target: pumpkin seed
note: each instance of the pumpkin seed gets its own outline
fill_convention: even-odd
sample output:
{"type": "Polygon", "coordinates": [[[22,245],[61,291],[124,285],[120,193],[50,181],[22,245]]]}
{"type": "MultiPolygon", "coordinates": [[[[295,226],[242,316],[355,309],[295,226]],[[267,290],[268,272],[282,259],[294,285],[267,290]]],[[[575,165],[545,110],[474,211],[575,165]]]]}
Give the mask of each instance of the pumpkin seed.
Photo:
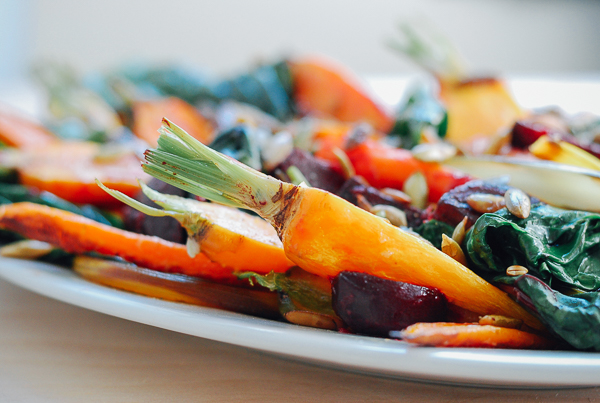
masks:
{"type": "Polygon", "coordinates": [[[461,222],[456,226],[452,234],[452,239],[458,243],[459,245],[463,242],[465,235],[466,231],[466,227],[468,220],[469,219],[465,216],[461,222]]]}
{"type": "Polygon", "coordinates": [[[531,201],[528,195],[519,189],[511,188],[504,194],[505,202],[506,206],[509,212],[510,212],[517,217],[523,219],[528,217],[530,213],[531,209],[531,201]]]}
{"type": "Polygon", "coordinates": [[[407,179],[404,184],[402,191],[410,197],[412,201],[411,205],[418,208],[422,209],[426,207],[429,190],[426,180],[424,176],[421,172],[416,172],[407,179]]]}
{"type": "Polygon", "coordinates": [[[511,265],[513,266],[509,266],[506,270],[506,274],[510,276],[518,276],[523,275],[528,273],[528,269],[526,267],[518,265],[511,265]]]}
{"type": "Polygon", "coordinates": [[[407,218],[405,212],[395,207],[387,205],[376,205],[371,208],[371,213],[387,219],[393,225],[399,227],[403,226],[407,226],[407,218]]]}
{"type": "Polygon", "coordinates": [[[188,237],[186,243],[186,247],[187,253],[191,259],[192,258],[193,258],[201,252],[200,243],[191,237],[188,237]]]}
{"type": "Polygon", "coordinates": [[[491,194],[475,193],[468,196],[466,200],[467,204],[476,211],[480,213],[492,213],[497,211],[505,207],[505,197],[491,194]]]}
{"type": "Polygon", "coordinates": [[[444,234],[442,234],[442,241],[441,248],[442,252],[449,256],[466,267],[467,263],[466,258],[460,246],[456,241],[444,234]]]}
{"type": "Polygon", "coordinates": [[[397,189],[389,188],[384,188],[380,190],[383,194],[384,194],[390,197],[396,201],[396,202],[409,204],[413,201],[412,200],[409,195],[397,189]]]}
{"type": "Polygon", "coordinates": [[[355,197],[357,197],[357,206],[363,209],[364,210],[371,212],[373,205],[362,195],[359,194],[355,197]]]}

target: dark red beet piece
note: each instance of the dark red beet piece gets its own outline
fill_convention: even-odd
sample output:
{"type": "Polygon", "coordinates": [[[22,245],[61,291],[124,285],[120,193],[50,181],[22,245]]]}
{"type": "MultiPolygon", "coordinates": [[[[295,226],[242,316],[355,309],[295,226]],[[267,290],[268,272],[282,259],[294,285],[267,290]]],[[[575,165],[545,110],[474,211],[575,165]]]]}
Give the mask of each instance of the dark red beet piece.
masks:
{"type": "Polygon", "coordinates": [[[513,147],[525,149],[527,148],[542,136],[551,134],[554,130],[538,123],[524,120],[522,121],[517,121],[512,129],[511,143],[513,147]]]}
{"type": "Polygon", "coordinates": [[[333,169],[329,162],[317,158],[305,151],[296,148],[292,152],[276,169],[279,169],[285,173],[291,166],[295,166],[304,176],[311,186],[326,190],[332,193],[336,193],[344,183],[344,177],[339,173],[333,169]]]}
{"type": "Polygon", "coordinates": [[[445,320],[447,311],[447,303],[446,298],[439,290],[380,278],[363,273],[353,272],[341,272],[332,281],[332,301],[333,309],[349,329],[357,333],[378,336],[387,336],[391,330],[400,330],[412,324],[419,322],[436,322],[445,320]]]}
{"type": "MultiPolygon", "coordinates": [[[[467,203],[468,196],[475,193],[483,193],[503,196],[510,187],[505,185],[478,180],[474,180],[468,182],[449,191],[441,197],[435,210],[431,218],[444,222],[455,227],[466,216],[468,219],[467,224],[467,228],[473,225],[482,214],[472,209],[467,203]]],[[[532,204],[540,203],[539,199],[530,196],[532,204]]]]}

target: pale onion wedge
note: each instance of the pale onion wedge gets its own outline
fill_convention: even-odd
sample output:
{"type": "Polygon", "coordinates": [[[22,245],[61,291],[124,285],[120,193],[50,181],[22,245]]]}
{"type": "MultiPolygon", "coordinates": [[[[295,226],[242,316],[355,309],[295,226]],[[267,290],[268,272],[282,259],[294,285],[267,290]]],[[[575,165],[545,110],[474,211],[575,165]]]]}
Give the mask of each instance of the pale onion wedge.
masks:
{"type": "Polygon", "coordinates": [[[600,172],[592,170],[547,161],[519,160],[509,157],[493,156],[495,157],[455,157],[444,162],[445,165],[458,169],[480,179],[508,178],[508,184],[524,191],[550,204],[564,208],[600,212],[600,172]]]}

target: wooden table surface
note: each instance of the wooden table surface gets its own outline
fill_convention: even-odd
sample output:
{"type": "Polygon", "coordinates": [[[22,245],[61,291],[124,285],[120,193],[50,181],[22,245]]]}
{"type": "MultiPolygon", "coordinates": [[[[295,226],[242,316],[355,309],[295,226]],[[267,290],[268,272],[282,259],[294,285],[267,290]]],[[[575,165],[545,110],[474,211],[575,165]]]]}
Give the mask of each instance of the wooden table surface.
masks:
{"type": "Polygon", "coordinates": [[[600,388],[561,390],[508,390],[446,386],[387,379],[338,371],[286,360],[260,352],[181,334],[109,316],[49,299],[0,280],[0,402],[269,402],[273,401],[300,402],[386,402],[391,401],[414,402],[440,401],[583,402],[600,401],[600,388]]]}

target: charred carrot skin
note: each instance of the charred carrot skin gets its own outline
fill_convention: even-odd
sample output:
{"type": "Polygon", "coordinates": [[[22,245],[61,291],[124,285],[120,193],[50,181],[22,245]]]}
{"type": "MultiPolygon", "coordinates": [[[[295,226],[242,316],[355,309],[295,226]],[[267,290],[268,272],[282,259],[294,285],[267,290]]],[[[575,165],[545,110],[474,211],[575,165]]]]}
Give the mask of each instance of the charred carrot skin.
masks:
{"type": "Polygon", "coordinates": [[[490,348],[535,349],[550,349],[558,347],[556,341],[534,334],[516,329],[486,325],[459,323],[418,323],[408,327],[402,331],[398,332],[398,336],[404,341],[425,346],[444,347],[467,347],[490,348]]]}
{"type": "Polygon", "coordinates": [[[368,96],[348,73],[326,61],[316,58],[299,60],[289,62],[294,86],[293,93],[294,99],[301,113],[323,117],[333,117],[344,122],[366,122],[370,124],[376,129],[382,132],[388,132],[394,124],[393,118],[380,106],[368,96]]]}
{"type": "Polygon", "coordinates": [[[153,270],[183,274],[221,280],[234,280],[231,270],[213,262],[201,253],[192,258],[190,258],[184,245],[174,243],[154,237],[137,234],[107,226],[78,215],[46,206],[26,202],[0,206],[0,228],[16,232],[26,237],[50,243],[70,253],[81,254],[90,252],[119,257],[143,267],[153,270]]]}

